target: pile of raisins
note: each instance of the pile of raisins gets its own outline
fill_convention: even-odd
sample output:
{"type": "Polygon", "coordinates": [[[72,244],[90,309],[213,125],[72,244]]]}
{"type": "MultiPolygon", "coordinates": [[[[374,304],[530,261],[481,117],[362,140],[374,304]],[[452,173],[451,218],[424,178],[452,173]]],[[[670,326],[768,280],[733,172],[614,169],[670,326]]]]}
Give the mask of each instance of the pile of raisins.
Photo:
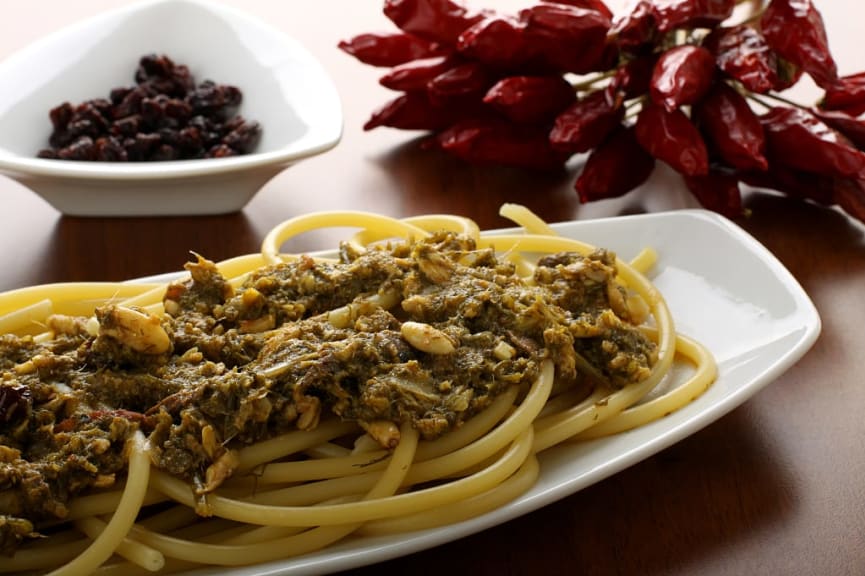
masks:
{"type": "Polygon", "coordinates": [[[228,157],[250,153],[260,141],[261,128],[258,122],[246,120],[236,112],[242,100],[242,93],[237,87],[217,84],[209,80],[196,84],[187,66],[176,64],[166,55],[147,55],[140,58],[134,87],[119,87],[112,90],[108,99],[100,98],[89,100],[75,106],[66,102],[52,109],[49,114],[53,127],[49,141],[50,147],[37,153],[40,158],[87,161],[134,162],[228,157]]]}

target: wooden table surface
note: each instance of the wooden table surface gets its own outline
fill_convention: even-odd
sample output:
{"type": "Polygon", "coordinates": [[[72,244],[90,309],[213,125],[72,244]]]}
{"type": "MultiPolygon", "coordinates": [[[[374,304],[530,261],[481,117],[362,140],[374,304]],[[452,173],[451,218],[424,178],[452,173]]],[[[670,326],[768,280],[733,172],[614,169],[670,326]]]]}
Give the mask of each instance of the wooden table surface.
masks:
{"type": "MultiPolygon", "coordinates": [[[[360,570],[367,574],[678,574],[723,575],[756,574],[865,575],[865,310],[865,254],[864,227],[841,214],[769,194],[751,194],[746,200],[752,216],[739,222],[785,264],[815,302],[823,321],[823,333],[812,350],[796,365],[738,409],[680,443],[600,483],[534,513],[452,543],[360,570]]],[[[276,25],[304,42],[332,75],[343,98],[346,126],[342,142],[332,151],[291,168],[273,179],[240,214],[208,217],[88,219],[64,217],[20,185],[0,175],[0,290],[56,281],[117,280],[177,270],[192,249],[215,260],[256,250],[268,229],[284,219],[303,212],[332,209],[366,209],[399,216],[445,211],[474,218],[484,229],[504,225],[496,211],[502,202],[524,203],[550,222],[696,207],[676,180],[660,172],[648,187],[616,200],[580,207],[572,187],[577,165],[553,175],[474,167],[417,148],[417,134],[382,129],[364,134],[360,127],[371,110],[389,97],[376,81],[378,71],[357,62],[335,48],[337,41],[361,32],[388,29],[379,0],[289,3],[241,0],[231,3],[276,25]]],[[[0,24],[0,58],[71,21],[98,13],[119,4],[108,0],[90,0],[67,3],[30,0],[6,9],[0,24]]],[[[861,70],[861,51],[857,49],[865,3],[819,1],[842,73],[861,70]]],[[[313,249],[332,238],[314,237],[292,243],[296,250],[313,249]]],[[[516,7],[527,5],[510,0],[497,6],[516,7]]],[[[806,85],[800,94],[813,98],[806,85]]]]}

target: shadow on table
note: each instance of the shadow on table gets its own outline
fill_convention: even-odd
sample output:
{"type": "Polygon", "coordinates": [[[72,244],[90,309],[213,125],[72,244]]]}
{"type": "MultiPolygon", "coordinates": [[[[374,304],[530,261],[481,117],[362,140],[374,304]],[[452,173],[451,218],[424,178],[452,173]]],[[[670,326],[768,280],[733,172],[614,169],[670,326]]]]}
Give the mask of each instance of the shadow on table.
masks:
{"type": "Polygon", "coordinates": [[[227,215],[187,217],[133,218],[90,218],[62,217],[57,220],[46,247],[38,275],[41,282],[56,281],[117,281],[180,270],[192,258],[191,251],[215,261],[259,250],[260,240],[246,215],[241,212],[227,215]]]}
{"type": "Polygon", "coordinates": [[[404,214],[451,213],[468,217],[476,221],[483,228],[504,227],[510,223],[496,215],[502,203],[511,202],[525,205],[549,221],[570,220],[579,203],[572,186],[574,173],[564,168],[551,171],[528,170],[508,167],[469,164],[438,150],[423,150],[420,138],[404,143],[375,158],[387,176],[395,180],[402,195],[404,214]]]}
{"type": "Polygon", "coordinates": [[[549,222],[617,216],[657,211],[700,207],[684,186],[680,176],[667,167],[659,165],[645,184],[622,197],[581,204],[574,186],[585,156],[574,156],[564,168],[550,171],[529,170],[502,166],[470,164],[438,150],[426,150],[421,147],[423,137],[403,143],[374,158],[383,169],[383,173],[396,182],[396,188],[402,191],[403,214],[415,214],[448,212],[470,217],[485,229],[512,225],[507,220],[497,217],[499,207],[506,202],[523,204],[549,222]]]}
{"type": "Polygon", "coordinates": [[[843,275],[850,269],[865,262],[865,225],[853,220],[839,210],[822,207],[800,200],[769,193],[755,192],[747,197],[746,206],[751,215],[739,222],[743,228],[753,235],[782,261],[807,290],[811,286],[838,275],[843,275]]]}

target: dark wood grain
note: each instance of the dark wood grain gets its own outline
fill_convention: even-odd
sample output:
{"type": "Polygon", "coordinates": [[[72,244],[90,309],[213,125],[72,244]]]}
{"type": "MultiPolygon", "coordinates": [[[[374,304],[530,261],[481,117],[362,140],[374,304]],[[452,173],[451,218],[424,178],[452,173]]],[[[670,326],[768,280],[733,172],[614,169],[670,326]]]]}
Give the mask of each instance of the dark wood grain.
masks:
{"type": "MultiPolygon", "coordinates": [[[[622,575],[865,574],[865,310],[865,228],[840,213],[762,192],[746,199],[752,215],[739,223],[784,262],[813,299],[823,319],[823,333],[814,348],[795,366],[737,410],[678,444],[600,483],[534,513],[453,543],[356,571],[360,574],[555,574],[622,575]]],[[[358,32],[387,28],[376,2],[342,2],[336,20],[332,3],[278,3],[251,1],[235,3],[301,39],[332,74],[345,104],[345,135],[337,149],[291,168],[271,181],[241,213],[216,217],[107,219],[64,218],[24,187],[0,176],[0,291],[49,281],[118,280],[179,269],[192,250],[214,259],[255,251],[267,230],[282,220],[311,210],[362,209],[398,216],[444,211],[473,217],[484,229],[505,224],[496,214],[502,202],[522,202],[551,222],[696,206],[669,174],[656,174],[655,192],[638,191],[615,201],[580,207],[572,188],[577,164],[553,174],[467,166],[441,155],[418,150],[418,135],[382,129],[364,134],[360,128],[368,113],[390,95],[376,83],[377,70],[360,65],[334,48],[337,41],[358,32]]],[[[64,24],[58,15],[39,16],[48,2],[32,2],[20,10],[20,45],[64,24]]],[[[307,250],[331,245],[340,231],[292,240],[290,250],[307,250]]],[[[80,2],[75,18],[107,9],[109,2],[80,2]]],[[[14,33],[8,21],[0,26],[0,35],[14,33]]],[[[7,43],[0,46],[6,53],[20,46],[7,43]]]]}

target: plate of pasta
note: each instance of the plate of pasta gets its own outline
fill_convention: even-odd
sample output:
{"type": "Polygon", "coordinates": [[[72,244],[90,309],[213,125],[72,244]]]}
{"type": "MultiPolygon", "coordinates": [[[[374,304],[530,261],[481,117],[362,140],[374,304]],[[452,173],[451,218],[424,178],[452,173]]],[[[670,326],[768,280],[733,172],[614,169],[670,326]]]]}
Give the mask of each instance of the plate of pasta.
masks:
{"type": "Polygon", "coordinates": [[[57,574],[183,573],[255,576],[336,572],[433,547],[535,511],[660,451],[730,412],[793,365],[815,343],[821,319],[804,290],[767,249],[725,218],[699,209],[548,225],[520,206],[504,205],[502,211],[517,227],[481,233],[468,219],[443,214],[397,219],[360,212],[309,214],[289,220],[267,234],[261,252],[215,263],[198,256],[182,273],[118,284],[93,283],[38,286],[0,294],[0,471],[10,488],[0,500],[0,547],[12,554],[0,573],[56,570],[57,574]],[[327,226],[358,229],[334,252],[310,255],[283,254],[281,247],[289,237],[327,226]],[[41,489],[38,507],[27,495],[41,489]]]}

